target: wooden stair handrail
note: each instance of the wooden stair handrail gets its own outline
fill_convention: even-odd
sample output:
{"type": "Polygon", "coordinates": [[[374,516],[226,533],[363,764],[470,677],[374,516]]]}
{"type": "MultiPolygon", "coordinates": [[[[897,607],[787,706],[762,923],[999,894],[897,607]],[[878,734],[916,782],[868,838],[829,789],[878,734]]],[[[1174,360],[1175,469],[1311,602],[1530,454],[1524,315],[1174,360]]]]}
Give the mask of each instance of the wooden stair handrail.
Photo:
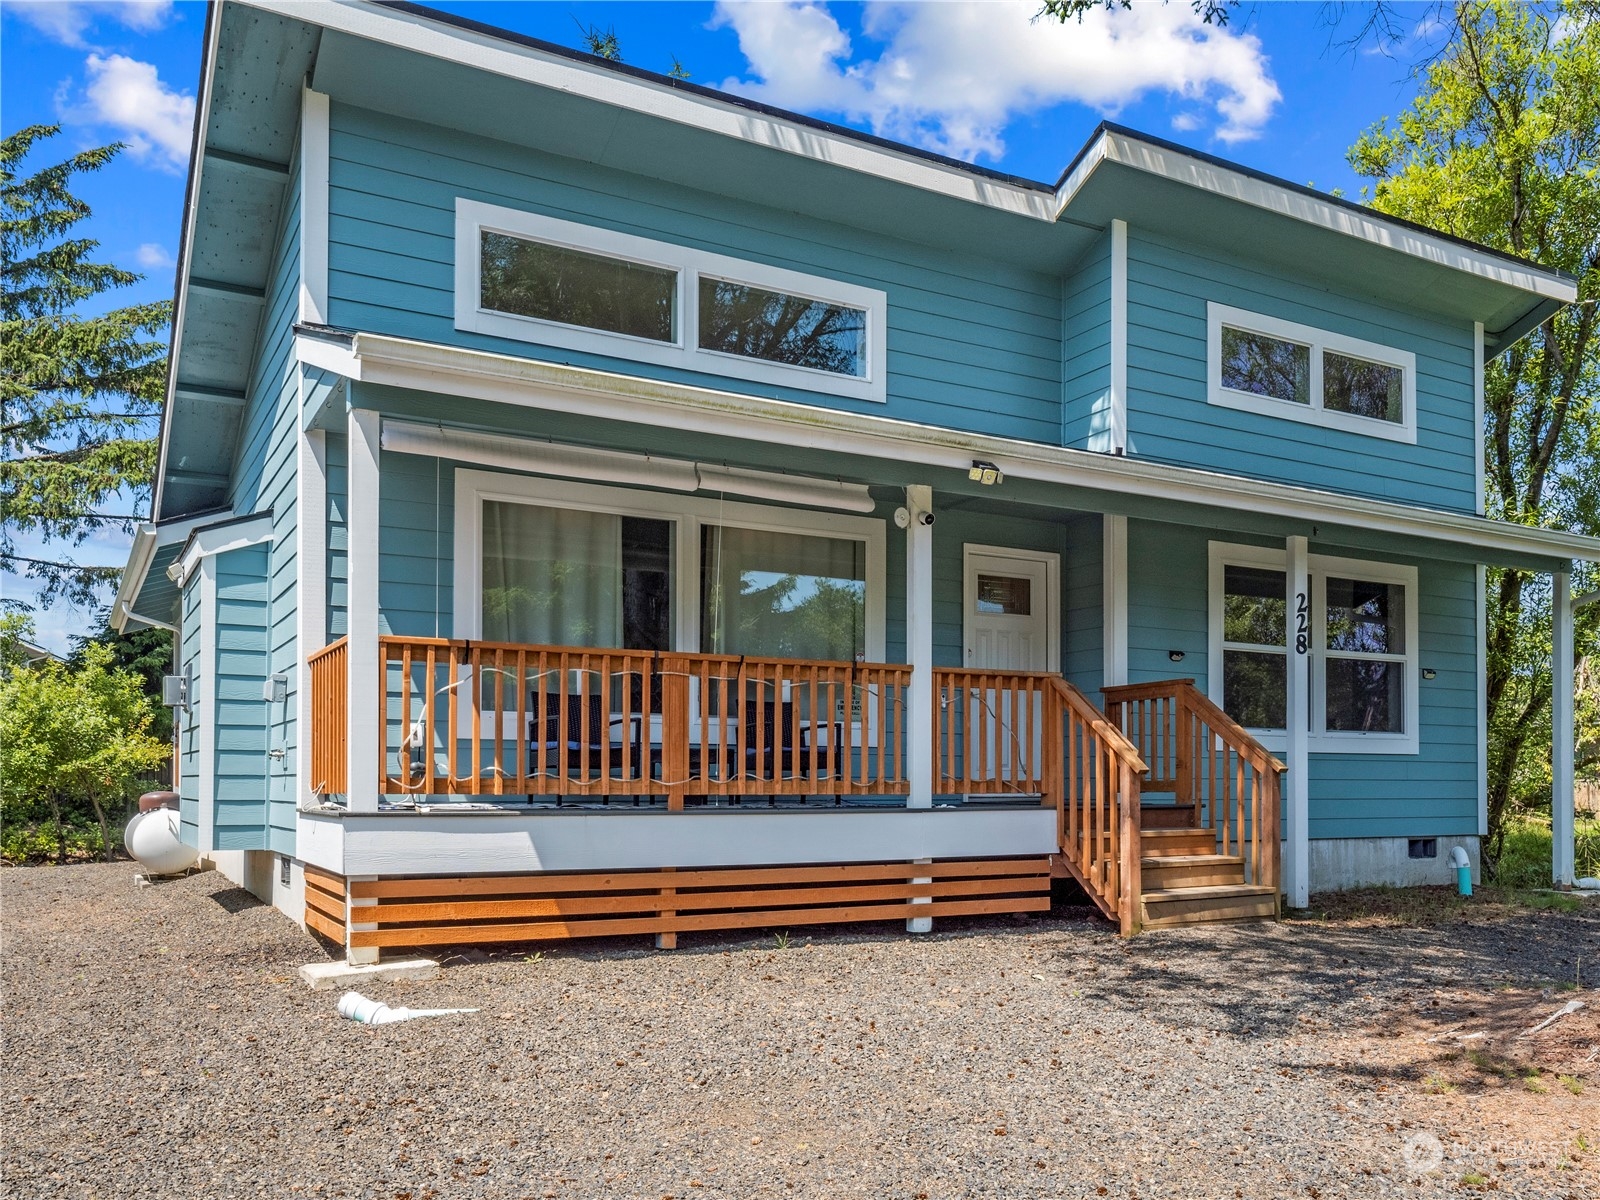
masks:
{"type": "Polygon", "coordinates": [[[1099,690],[1112,704],[1149,699],[1181,693],[1186,705],[1203,716],[1215,732],[1226,737],[1233,747],[1281,774],[1287,771],[1287,766],[1198,688],[1193,678],[1177,678],[1147,683],[1104,687],[1099,690]]]}
{"type": "Polygon", "coordinates": [[[1086,724],[1113,746],[1119,757],[1141,774],[1148,771],[1149,767],[1138,749],[1124,733],[1107,719],[1103,713],[1090,702],[1077,687],[1058,675],[1051,675],[1049,679],[1053,690],[1086,724]]]}

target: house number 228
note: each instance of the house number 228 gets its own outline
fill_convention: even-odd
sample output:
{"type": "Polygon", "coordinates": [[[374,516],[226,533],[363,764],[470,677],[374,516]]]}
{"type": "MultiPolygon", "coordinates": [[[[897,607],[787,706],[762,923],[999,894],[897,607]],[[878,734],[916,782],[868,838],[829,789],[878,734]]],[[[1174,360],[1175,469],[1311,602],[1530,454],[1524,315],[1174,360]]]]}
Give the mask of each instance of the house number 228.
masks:
{"type": "Polygon", "coordinates": [[[1303,655],[1308,652],[1309,644],[1309,607],[1306,593],[1297,593],[1296,606],[1296,629],[1295,648],[1297,654],[1303,655]]]}

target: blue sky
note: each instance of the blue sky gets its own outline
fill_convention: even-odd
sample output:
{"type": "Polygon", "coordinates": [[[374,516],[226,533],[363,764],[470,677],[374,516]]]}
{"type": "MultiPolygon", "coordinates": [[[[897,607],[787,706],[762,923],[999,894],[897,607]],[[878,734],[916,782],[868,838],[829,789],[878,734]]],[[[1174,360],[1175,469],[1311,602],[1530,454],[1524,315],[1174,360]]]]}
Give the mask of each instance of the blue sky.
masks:
{"type": "MultiPolygon", "coordinates": [[[[1082,24],[1031,23],[1035,0],[921,3],[498,2],[438,3],[438,8],[570,46],[579,45],[582,26],[613,30],[628,63],[665,72],[677,61],[698,81],[1030,177],[1053,181],[1102,119],[1109,118],[1300,183],[1358,192],[1343,155],[1361,130],[1405,108],[1416,92],[1409,68],[1431,45],[1433,4],[1400,4],[1401,38],[1391,46],[1344,47],[1364,17],[1364,5],[1351,3],[1341,26],[1326,24],[1327,7],[1315,1],[1243,4],[1225,29],[1204,28],[1185,3],[1136,5],[1131,12],[1096,13],[1082,24]]],[[[0,10],[0,111],[7,134],[32,123],[61,123],[56,156],[116,139],[129,143],[129,151],[77,190],[95,212],[87,232],[101,241],[104,259],[144,271],[146,280],[116,297],[119,303],[171,296],[204,16],[203,4],[168,0],[8,0],[0,10]]],[[[60,607],[35,613],[41,642],[59,649],[91,616],[60,607]]],[[[75,551],[81,561],[122,564],[129,539],[117,534],[97,537],[75,551]]],[[[5,597],[28,600],[31,585],[7,574],[0,581],[5,597]]],[[[23,555],[40,549],[23,539],[23,555]]]]}

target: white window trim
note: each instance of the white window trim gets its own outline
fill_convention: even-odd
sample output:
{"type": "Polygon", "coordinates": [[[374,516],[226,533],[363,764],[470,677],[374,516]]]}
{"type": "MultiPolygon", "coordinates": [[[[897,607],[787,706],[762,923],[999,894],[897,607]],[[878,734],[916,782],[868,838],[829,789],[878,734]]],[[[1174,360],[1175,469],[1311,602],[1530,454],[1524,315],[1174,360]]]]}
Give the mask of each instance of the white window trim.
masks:
{"type": "Polygon", "coordinates": [[[455,327],[460,330],[735,378],[880,403],[886,401],[886,295],[883,291],[539,214],[457,198],[455,226],[455,327]],[[675,341],[667,342],[496,311],[481,307],[481,234],[486,230],[676,271],[677,275],[675,341]],[[701,275],[865,311],[867,320],[865,375],[857,377],[704,349],[698,346],[699,279],[701,275]]]}
{"type": "MultiPolygon", "coordinates": [[[[1311,582],[1311,725],[1307,738],[1310,750],[1317,753],[1419,755],[1420,671],[1418,570],[1413,566],[1312,554],[1309,558],[1311,582]],[[1405,587],[1405,655],[1393,657],[1406,666],[1403,717],[1405,732],[1399,734],[1326,731],[1326,579],[1330,576],[1397,584],[1405,587]]],[[[1223,601],[1226,566],[1254,567],[1287,572],[1286,551],[1270,547],[1211,542],[1209,548],[1208,627],[1208,696],[1215,704],[1223,705],[1223,601]]],[[[1250,730],[1267,748],[1281,753],[1288,739],[1283,730],[1250,730]]]]}
{"type": "Polygon", "coordinates": [[[1416,355],[1411,352],[1208,301],[1207,399],[1212,405],[1410,444],[1416,443],[1416,355]],[[1222,386],[1222,329],[1224,325],[1307,346],[1310,350],[1310,404],[1236,390],[1222,386]],[[1395,422],[1327,409],[1323,402],[1323,354],[1325,350],[1402,370],[1402,421],[1395,422]]]}

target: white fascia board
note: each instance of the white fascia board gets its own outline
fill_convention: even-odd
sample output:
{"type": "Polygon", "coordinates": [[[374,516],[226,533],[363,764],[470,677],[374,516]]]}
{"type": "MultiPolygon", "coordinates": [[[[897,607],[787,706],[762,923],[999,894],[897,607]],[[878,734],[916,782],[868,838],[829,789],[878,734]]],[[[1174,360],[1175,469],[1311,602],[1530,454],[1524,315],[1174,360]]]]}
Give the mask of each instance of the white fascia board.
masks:
{"type": "Polygon", "coordinates": [[[309,6],[302,0],[242,0],[251,7],[379,43],[639,113],[965,201],[1048,222],[1056,218],[1052,194],[929,160],[885,146],[876,146],[803,123],[638,78],[406,12],[358,0],[309,6]]]}
{"type": "Polygon", "coordinates": [[[1057,190],[1055,215],[1058,220],[1101,164],[1111,162],[1291,218],[1447,268],[1458,270],[1567,305],[1577,299],[1576,283],[1534,267],[1521,265],[1415,228],[1385,220],[1380,214],[1356,211],[1220,164],[1112,130],[1103,130],[1057,190]]]}
{"type": "Polygon", "coordinates": [[[186,548],[173,565],[178,571],[174,581],[183,586],[197,565],[204,559],[234,550],[272,541],[274,536],[272,513],[266,512],[247,520],[235,521],[219,524],[216,517],[209,518],[211,527],[198,529],[189,538],[186,548]]]}
{"type": "Polygon", "coordinates": [[[135,531],[129,554],[112,607],[110,625],[118,633],[124,632],[129,619],[140,621],[146,620],[133,613],[131,607],[133,600],[141,589],[156,549],[157,528],[152,524],[141,524],[135,531]]]}
{"type": "Polygon", "coordinates": [[[201,92],[196,114],[197,132],[186,192],[188,200],[178,259],[181,269],[178,278],[171,329],[170,358],[167,375],[165,403],[159,441],[157,469],[155,473],[151,512],[155,516],[160,516],[166,473],[170,423],[172,418],[188,298],[188,276],[191,265],[195,231],[201,202],[201,178],[206,156],[207,135],[215,74],[216,56],[223,22],[220,11],[213,10],[211,16],[208,42],[201,61],[208,65],[201,81],[201,92]]]}
{"type": "Polygon", "coordinates": [[[525,407],[840,453],[895,459],[965,472],[975,457],[995,462],[1009,477],[1362,528],[1376,532],[1429,538],[1495,552],[1600,562],[1600,538],[1489,521],[1473,515],[1417,509],[1386,502],[1139,460],[942,428],[881,416],[828,410],[809,405],[369,333],[355,333],[348,349],[305,335],[297,339],[297,353],[307,362],[343,360],[351,369],[339,372],[358,382],[466,396],[525,407]]]}

